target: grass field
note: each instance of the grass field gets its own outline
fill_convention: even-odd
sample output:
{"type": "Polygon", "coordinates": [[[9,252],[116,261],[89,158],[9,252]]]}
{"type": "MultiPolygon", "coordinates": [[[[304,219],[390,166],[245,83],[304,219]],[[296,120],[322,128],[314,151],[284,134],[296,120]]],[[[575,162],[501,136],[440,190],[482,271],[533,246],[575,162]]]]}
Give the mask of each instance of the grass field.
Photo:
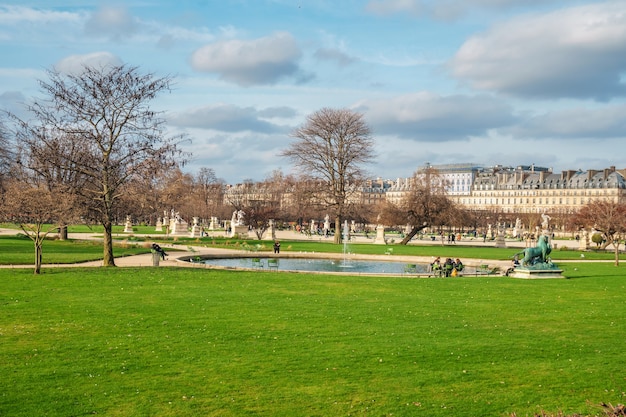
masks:
{"type": "Polygon", "coordinates": [[[496,416],[530,416],[543,411],[599,415],[600,402],[624,403],[626,392],[624,337],[626,333],[626,273],[608,263],[567,263],[567,280],[519,280],[504,278],[407,279],[157,268],[48,269],[37,278],[28,270],[0,269],[0,416],[72,416],[89,415],[126,416],[496,416]]]}
{"type": "MultiPolygon", "coordinates": [[[[101,242],[93,241],[75,241],[71,240],[65,241],[56,240],[44,241],[42,258],[44,264],[63,264],[90,261],[102,259],[103,255],[103,248],[101,242]]],[[[25,236],[20,237],[10,236],[0,236],[0,265],[19,265],[34,264],[34,244],[32,240],[25,236]]],[[[149,249],[139,246],[117,243],[114,247],[114,255],[117,257],[149,252],[149,249]]]]}

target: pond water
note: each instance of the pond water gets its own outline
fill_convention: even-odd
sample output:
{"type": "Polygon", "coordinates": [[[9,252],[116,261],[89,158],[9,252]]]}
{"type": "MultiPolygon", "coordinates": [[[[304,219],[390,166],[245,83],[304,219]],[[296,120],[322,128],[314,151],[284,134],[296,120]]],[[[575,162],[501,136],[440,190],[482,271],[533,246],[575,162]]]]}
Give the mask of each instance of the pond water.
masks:
{"type": "MultiPolygon", "coordinates": [[[[323,259],[289,258],[258,258],[257,263],[252,258],[234,258],[224,259],[220,258],[218,259],[206,259],[201,262],[211,265],[236,268],[256,268],[271,269],[268,264],[268,259],[277,259],[277,264],[276,269],[286,271],[307,271],[330,272],[361,273],[398,274],[405,273],[406,262],[358,260],[323,259]]],[[[428,265],[424,265],[416,264],[416,270],[411,273],[427,273],[428,265]]]]}

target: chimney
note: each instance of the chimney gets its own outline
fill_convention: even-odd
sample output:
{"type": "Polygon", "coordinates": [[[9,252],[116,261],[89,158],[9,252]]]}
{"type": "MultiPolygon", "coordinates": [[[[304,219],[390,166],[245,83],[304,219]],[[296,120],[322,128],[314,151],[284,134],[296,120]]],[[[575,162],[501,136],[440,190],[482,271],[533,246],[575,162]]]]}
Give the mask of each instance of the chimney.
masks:
{"type": "Polygon", "coordinates": [[[546,171],[540,171],[539,174],[539,182],[543,183],[545,180],[546,175],[546,171]]]}
{"type": "Polygon", "coordinates": [[[610,168],[605,168],[603,173],[603,177],[605,181],[611,173],[615,172],[615,166],[611,166],[610,168]]]}

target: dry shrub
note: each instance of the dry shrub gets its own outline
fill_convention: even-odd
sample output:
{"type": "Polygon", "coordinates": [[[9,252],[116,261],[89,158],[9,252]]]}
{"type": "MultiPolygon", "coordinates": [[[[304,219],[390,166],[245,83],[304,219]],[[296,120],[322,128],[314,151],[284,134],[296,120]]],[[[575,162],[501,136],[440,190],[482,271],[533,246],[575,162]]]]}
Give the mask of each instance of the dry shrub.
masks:
{"type": "MultiPolygon", "coordinates": [[[[615,405],[603,403],[599,405],[602,410],[605,417],[619,417],[626,416],[626,406],[622,404],[615,405]]],[[[577,414],[565,414],[561,412],[556,413],[546,413],[542,411],[540,414],[536,414],[532,417],[600,417],[597,415],[593,416],[577,414]]],[[[512,413],[510,417],[518,417],[516,413],[512,413]]]]}
{"type": "Polygon", "coordinates": [[[626,416],[626,406],[623,404],[618,404],[617,406],[613,406],[612,404],[601,403],[603,404],[600,405],[604,411],[605,415],[608,417],[613,417],[626,416]]]}

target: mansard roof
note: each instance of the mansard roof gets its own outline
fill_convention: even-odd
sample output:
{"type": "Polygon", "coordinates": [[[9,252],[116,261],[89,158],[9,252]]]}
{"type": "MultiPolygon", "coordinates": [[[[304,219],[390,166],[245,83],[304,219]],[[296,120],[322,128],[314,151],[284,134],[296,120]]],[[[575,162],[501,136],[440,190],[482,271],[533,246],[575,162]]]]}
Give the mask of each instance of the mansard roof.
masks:
{"type": "Polygon", "coordinates": [[[555,173],[550,169],[532,166],[523,166],[511,167],[495,166],[480,171],[474,181],[474,188],[481,189],[485,187],[493,189],[556,189],[615,188],[626,189],[626,170],[617,170],[613,167],[600,170],[571,170],[555,173]]]}
{"type": "MultiPolygon", "coordinates": [[[[626,179],[623,174],[617,171],[613,168],[601,170],[575,171],[567,171],[560,174],[543,172],[532,172],[526,175],[520,185],[524,188],[569,188],[573,189],[598,188],[626,188],[626,179]]],[[[511,185],[516,184],[516,178],[511,176],[505,184],[511,185]]]]}

